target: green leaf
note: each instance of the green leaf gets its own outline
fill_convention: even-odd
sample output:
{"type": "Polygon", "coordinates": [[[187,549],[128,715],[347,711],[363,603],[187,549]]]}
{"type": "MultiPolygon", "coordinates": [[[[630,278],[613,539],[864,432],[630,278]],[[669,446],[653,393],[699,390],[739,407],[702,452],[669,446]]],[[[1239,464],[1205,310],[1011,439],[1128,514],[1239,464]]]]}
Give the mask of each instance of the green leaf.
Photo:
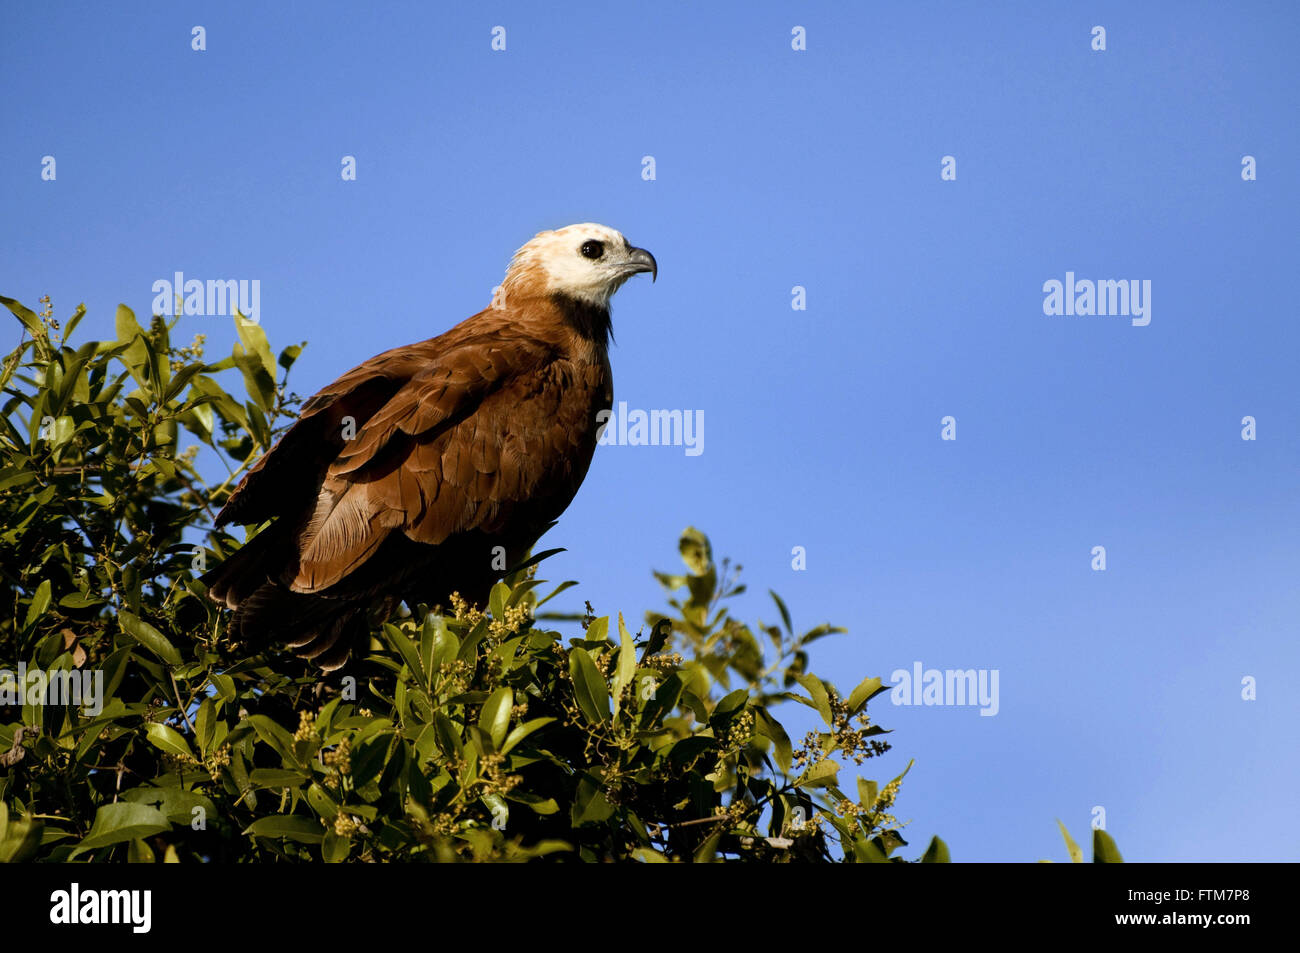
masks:
{"type": "Polygon", "coordinates": [[[168,402],[178,395],[195,375],[206,370],[206,365],[200,364],[188,364],[181,368],[170,381],[162,396],[162,403],[168,402]]]}
{"type": "Polygon", "coordinates": [[[349,838],[340,836],[331,828],[325,832],[322,844],[322,858],[327,863],[339,863],[346,859],[351,849],[351,842],[349,838]]]}
{"type": "Polygon", "coordinates": [[[709,863],[715,860],[719,843],[726,830],[718,830],[705,839],[696,850],[693,857],[694,863],[709,863]]]}
{"type": "Polygon", "coordinates": [[[1113,838],[1106,831],[1095,828],[1093,838],[1093,863],[1123,863],[1123,859],[1113,838]]]}
{"type": "Polygon", "coordinates": [[[607,616],[596,618],[588,627],[585,636],[585,640],[590,642],[605,641],[608,639],[608,634],[609,620],[607,616]]]}
{"type": "Polygon", "coordinates": [[[859,796],[859,804],[866,809],[870,809],[875,803],[878,797],[879,792],[878,785],[875,781],[858,777],[857,784],[859,796]]]}
{"type": "Polygon", "coordinates": [[[1076,842],[1075,842],[1062,822],[1058,818],[1057,823],[1066,845],[1072,863],[1082,863],[1083,859],[1082,851],[1076,842]]]}
{"type": "Polygon", "coordinates": [[[517,726],[512,730],[500,746],[501,754],[507,754],[526,737],[542,727],[556,720],[554,717],[541,717],[532,719],[517,726]]]}
{"type": "Polygon", "coordinates": [[[59,601],[59,607],[77,609],[82,609],[104,604],[104,599],[97,594],[80,592],[64,596],[59,601]]]}
{"type": "Polygon", "coordinates": [[[439,746],[445,756],[460,759],[464,748],[459,731],[443,711],[439,710],[434,712],[434,725],[439,746]]]}
{"type": "Polygon", "coordinates": [[[261,410],[268,412],[275,406],[276,378],[275,363],[264,330],[258,325],[236,314],[234,321],[239,340],[233,350],[234,361],[244,378],[247,392],[261,410]]]}
{"type": "Polygon", "coordinates": [[[24,624],[24,629],[30,629],[41,617],[49,606],[51,599],[51,583],[48,579],[41,582],[36,591],[28,608],[24,624]]]}
{"type": "Polygon", "coordinates": [[[278,359],[279,365],[288,371],[299,357],[303,349],[306,345],[306,341],[299,345],[290,345],[285,347],[281,352],[278,359]]]}
{"type": "Polygon", "coordinates": [[[840,766],[832,760],[826,759],[811,766],[795,783],[797,787],[811,788],[837,784],[837,773],[840,766]]]}
{"type": "Polygon", "coordinates": [[[155,807],[124,801],[99,806],[89,832],[68,857],[74,857],[86,851],[160,833],[171,829],[171,824],[166,815],[155,807]]]}
{"type": "Polygon", "coordinates": [[[871,698],[880,693],[887,690],[879,677],[868,677],[858,684],[848,698],[849,715],[857,714],[860,710],[871,698]]]}
{"type": "Polygon", "coordinates": [[[711,547],[707,536],[693,527],[688,527],[682,534],[679,540],[679,552],[685,564],[693,575],[700,576],[706,574],[712,565],[711,547]]]}
{"type": "Polygon", "coordinates": [[[295,765],[299,763],[294,747],[293,738],[286,729],[267,716],[257,714],[247,717],[246,722],[251,725],[260,739],[274,750],[280,754],[286,764],[295,765]]]}
{"type": "Polygon", "coordinates": [[[720,719],[743,708],[749,698],[748,689],[736,689],[720,699],[714,708],[711,720],[720,719]]]}
{"type": "Polygon", "coordinates": [[[618,618],[620,645],[617,666],[614,674],[612,696],[614,717],[618,715],[620,708],[623,690],[634,678],[636,667],[635,645],[620,611],[618,618]]]}
{"type": "Polygon", "coordinates": [[[254,356],[263,369],[274,378],[275,364],[267,337],[263,328],[259,325],[237,313],[234,317],[235,328],[241,344],[247,353],[254,356]]]}
{"type": "Polygon", "coordinates": [[[14,299],[0,296],[0,303],[4,304],[23,324],[34,337],[45,337],[44,325],[37,314],[24,306],[14,299]]]}
{"type": "Polygon", "coordinates": [[[541,815],[551,815],[559,812],[559,807],[554,798],[542,798],[541,796],[517,789],[505,793],[507,799],[527,805],[534,813],[541,815]]]}
{"type": "Polygon", "coordinates": [[[499,749],[506,738],[514,702],[513,690],[508,686],[501,686],[493,692],[482,706],[478,723],[480,728],[490,737],[494,746],[499,749]]]}
{"type": "Polygon", "coordinates": [[[672,624],[669,619],[661,618],[653,623],[653,628],[642,656],[643,660],[660,653],[672,633],[672,624]]]}
{"type": "Polygon", "coordinates": [[[159,749],[163,751],[179,757],[193,759],[193,753],[187,741],[179,732],[167,725],[160,723],[149,723],[146,728],[146,732],[149,742],[159,749]]]}
{"type": "Polygon", "coordinates": [[[785,603],[775,591],[769,589],[769,593],[777,606],[787,633],[793,635],[791,616],[785,603]]]}
{"type": "Polygon", "coordinates": [[[668,753],[669,760],[675,771],[682,771],[690,767],[693,762],[705,753],[715,750],[716,744],[715,740],[707,736],[697,735],[691,735],[674,743],[668,753]]]}
{"type": "Polygon", "coordinates": [[[270,838],[286,838],[306,844],[318,844],[322,842],[325,832],[320,821],[314,818],[298,815],[273,815],[258,819],[242,832],[247,835],[270,838]]]}
{"type": "Polygon", "coordinates": [[[860,862],[869,863],[889,863],[888,855],[871,840],[859,840],[854,842],[854,851],[856,859],[860,862]]]}
{"type": "Polygon", "coordinates": [[[493,619],[503,622],[505,615],[505,610],[510,594],[510,588],[505,583],[499,582],[492,587],[489,597],[489,612],[493,619]]]}
{"type": "Polygon", "coordinates": [[[571,811],[571,821],[575,827],[606,820],[613,815],[615,808],[606,797],[598,780],[591,775],[583,773],[579,778],[571,811]]]}
{"type": "Polygon", "coordinates": [[[437,673],[441,666],[457,659],[461,646],[461,642],[457,635],[446,626],[445,621],[440,619],[435,629],[434,636],[434,649],[430,672],[437,673]]]}
{"type": "Polygon", "coordinates": [[[237,694],[235,683],[232,677],[223,673],[210,675],[210,679],[217,691],[218,697],[227,702],[232,701],[236,698],[237,694]]]}
{"type": "Polygon", "coordinates": [[[781,771],[788,774],[791,767],[793,750],[791,740],[781,724],[764,706],[755,706],[757,718],[756,726],[761,733],[772,741],[775,760],[781,771]]]}
{"type": "MultiPolygon", "coordinates": [[[[420,665],[427,678],[431,679],[435,677],[436,669],[434,662],[435,652],[439,630],[445,628],[445,620],[440,616],[429,612],[421,625],[418,643],[418,656],[420,665]]],[[[432,685],[430,681],[427,686],[431,689],[432,685]]]]}
{"type": "Polygon", "coordinates": [[[177,666],[181,665],[181,659],[177,650],[155,627],[125,610],[118,613],[119,622],[124,632],[167,664],[177,666]]]}
{"type": "Polygon", "coordinates": [[[75,310],[72,316],[64,325],[62,333],[62,340],[65,342],[69,340],[73,332],[86,313],[86,307],[84,303],[80,303],[75,310]]]}
{"type": "Polygon", "coordinates": [[[290,788],[297,788],[310,778],[301,771],[263,768],[256,768],[249,774],[249,780],[255,787],[275,789],[290,788]]]}
{"type": "Polygon", "coordinates": [[[245,402],[243,409],[245,413],[249,431],[254,438],[261,447],[269,448],[272,442],[272,436],[268,422],[262,410],[255,402],[245,402]]]}
{"type": "Polygon", "coordinates": [[[582,647],[574,647],[570,652],[570,671],[575,697],[581,710],[589,722],[596,724],[610,721],[610,700],[607,686],[590,655],[582,647]]]}
{"type": "Polygon", "coordinates": [[[217,810],[211,800],[203,794],[173,786],[162,786],[158,787],[140,786],[124,792],[122,798],[130,802],[156,808],[164,814],[172,824],[190,825],[196,817],[212,817],[217,810]],[[195,813],[195,808],[202,809],[200,814],[195,813]]]}
{"type": "Polygon", "coordinates": [[[646,702],[639,721],[639,727],[643,729],[655,729],[677,706],[685,684],[677,672],[671,672],[663,681],[656,686],[653,697],[646,702]]]}
{"type": "Polygon", "coordinates": [[[136,319],[132,310],[123,304],[119,304],[115,317],[115,326],[118,342],[125,346],[119,356],[137,383],[148,392],[152,387],[149,377],[149,361],[151,349],[148,344],[145,332],[136,319]]]}
{"type": "Polygon", "coordinates": [[[558,595],[570,588],[578,585],[577,581],[569,580],[562,583],[548,595],[537,602],[535,608],[539,608],[546,603],[558,595]]]}
{"type": "Polygon", "coordinates": [[[422,685],[428,684],[416,644],[394,625],[386,623],[382,628],[387,640],[399,654],[414,678],[422,685]]]}
{"type": "Polygon", "coordinates": [[[828,693],[822,681],[811,673],[803,673],[796,676],[798,683],[809,691],[814,706],[821,715],[827,726],[834,727],[833,716],[828,693]]]}
{"type": "Polygon", "coordinates": [[[215,707],[212,698],[205,698],[202,702],[195,717],[195,727],[196,741],[200,751],[206,755],[212,746],[216,730],[216,720],[215,707]]]}
{"type": "Polygon", "coordinates": [[[26,817],[10,815],[8,806],[0,799],[0,863],[15,863],[28,860],[40,847],[44,825],[41,821],[26,817]]]}
{"type": "Polygon", "coordinates": [[[950,863],[951,861],[949,850],[945,842],[938,837],[934,835],[921,860],[922,863],[950,863]]]}

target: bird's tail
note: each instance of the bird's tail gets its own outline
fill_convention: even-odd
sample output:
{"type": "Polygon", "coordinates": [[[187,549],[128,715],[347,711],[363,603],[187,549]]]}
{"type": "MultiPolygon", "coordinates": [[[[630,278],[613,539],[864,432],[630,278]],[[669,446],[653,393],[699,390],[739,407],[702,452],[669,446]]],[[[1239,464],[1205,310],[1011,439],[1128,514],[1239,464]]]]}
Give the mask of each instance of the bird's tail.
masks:
{"type": "Polygon", "coordinates": [[[371,599],[344,598],[292,591],[284,581],[285,566],[295,562],[292,538],[269,527],[200,579],[208,588],[208,598],[234,611],[227,630],[230,639],[258,646],[281,642],[328,672],[345,665],[354,646],[363,645],[368,635],[371,599]]]}
{"type": "Polygon", "coordinates": [[[238,550],[229,556],[218,566],[204,574],[200,580],[206,585],[210,599],[231,609],[236,609],[267,583],[279,580],[287,563],[294,557],[292,540],[288,534],[276,532],[277,527],[273,525],[251,538],[238,550]]]}

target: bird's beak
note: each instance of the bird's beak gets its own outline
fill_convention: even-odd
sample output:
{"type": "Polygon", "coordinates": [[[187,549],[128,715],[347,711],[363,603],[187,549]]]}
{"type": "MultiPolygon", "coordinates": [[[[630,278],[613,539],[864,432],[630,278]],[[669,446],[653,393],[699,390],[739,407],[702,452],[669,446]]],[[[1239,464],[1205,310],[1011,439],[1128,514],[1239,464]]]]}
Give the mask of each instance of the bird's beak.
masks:
{"type": "Polygon", "coordinates": [[[627,262],[630,274],[648,272],[652,273],[652,282],[657,279],[657,262],[653,255],[644,249],[634,247],[629,250],[627,262]]]}

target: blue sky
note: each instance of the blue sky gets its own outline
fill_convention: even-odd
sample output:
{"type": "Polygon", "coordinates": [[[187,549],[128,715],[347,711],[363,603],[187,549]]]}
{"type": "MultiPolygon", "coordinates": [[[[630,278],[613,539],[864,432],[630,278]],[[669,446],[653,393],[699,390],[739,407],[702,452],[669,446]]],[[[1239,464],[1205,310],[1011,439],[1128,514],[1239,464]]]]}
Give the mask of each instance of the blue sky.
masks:
{"type": "MultiPolygon", "coordinates": [[[[8,4],[3,15],[0,292],[32,305],[49,293],[61,318],[82,300],[90,310],[81,334],[107,335],[119,301],[147,315],[155,280],[173,275],[261,280],[261,320],[275,348],[308,339],[293,388],[307,395],[374,352],[435,335],[486,305],[512,251],[538,230],[591,219],[615,226],[659,258],[659,282],[631,281],[614,299],[616,399],[635,407],[703,410],[705,452],[689,457],[681,447],[601,447],[581,492],[545,544],[569,549],[547,565],[549,577],[581,579],[570,603],[635,616],[662,603],[650,569],[675,570],[678,532],[693,523],[746,569],[742,616],[774,618],[765,589],[783,594],[800,628],[835,621],[851,634],[816,644],[814,668],[847,690],[863,676],[913,667],[998,670],[999,712],[872,703],[895,748],[866,772],[884,782],[915,758],[897,806],[915,855],[938,832],[959,860],[1064,859],[1056,817],[1083,842],[1096,805],[1129,860],[1296,860],[1297,723],[1300,416],[1295,294],[1300,94],[1293,48],[1300,12],[1293,4],[693,4],[417,5],[8,4]],[[1076,277],[1151,281],[1151,321],[1043,314],[1044,283],[1076,277]],[[340,179],[342,156],[357,157],[357,181],[340,179]],[[957,179],[940,180],[941,157],[956,157],[957,179]],[[941,441],[941,417],[957,419],[957,440],[941,441]],[[191,50],[193,25],[206,27],[206,51],[191,50]],[[806,287],[807,310],[791,310],[793,286],[806,287]],[[1243,416],[1257,419],[1257,440],[1241,440],[1243,416]],[[56,157],[56,181],[41,180],[44,155],[56,157]],[[490,49],[495,25],[506,27],[506,51],[490,49]],[[793,26],[806,28],[807,50],[791,49],[793,26]],[[1106,51],[1091,49],[1094,25],[1106,27],[1106,51]],[[1106,546],[1107,570],[1091,570],[1096,545],[1106,546]],[[806,547],[807,569],[792,569],[792,547],[806,547]],[[1256,157],[1257,180],[1242,180],[1245,155],[1256,157]],[[1257,679],[1257,700],[1241,699],[1246,676],[1257,679]]],[[[186,317],[176,335],[208,334],[210,356],[228,354],[234,331],[225,317],[186,317]]]]}

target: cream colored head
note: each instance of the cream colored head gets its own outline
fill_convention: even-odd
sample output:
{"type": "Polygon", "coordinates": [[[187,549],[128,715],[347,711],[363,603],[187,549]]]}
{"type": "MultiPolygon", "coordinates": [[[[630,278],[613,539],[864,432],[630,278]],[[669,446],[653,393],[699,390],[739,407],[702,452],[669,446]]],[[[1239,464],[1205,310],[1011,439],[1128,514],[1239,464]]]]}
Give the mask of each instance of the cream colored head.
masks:
{"type": "Polygon", "coordinates": [[[556,294],[563,294],[590,304],[607,307],[611,296],[633,274],[648,272],[657,278],[657,264],[650,252],[632,246],[617,230],[595,223],[582,223],[539,233],[515,253],[502,286],[506,303],[515,298],[556,294]]]}

